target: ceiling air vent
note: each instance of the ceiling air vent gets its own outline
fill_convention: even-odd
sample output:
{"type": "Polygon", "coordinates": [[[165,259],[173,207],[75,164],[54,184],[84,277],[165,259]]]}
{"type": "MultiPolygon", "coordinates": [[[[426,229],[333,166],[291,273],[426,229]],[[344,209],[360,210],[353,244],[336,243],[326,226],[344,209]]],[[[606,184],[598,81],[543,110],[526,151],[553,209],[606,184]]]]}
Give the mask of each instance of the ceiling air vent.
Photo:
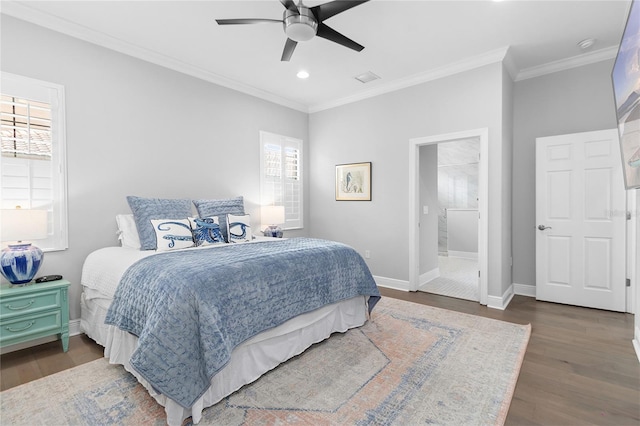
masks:
{"type": "Polygon", "coordinates": [[[364,73],[357,76],[354,78],[363,83],[367,83],[382,78],[372,72],[368,72],[364,73]]]}

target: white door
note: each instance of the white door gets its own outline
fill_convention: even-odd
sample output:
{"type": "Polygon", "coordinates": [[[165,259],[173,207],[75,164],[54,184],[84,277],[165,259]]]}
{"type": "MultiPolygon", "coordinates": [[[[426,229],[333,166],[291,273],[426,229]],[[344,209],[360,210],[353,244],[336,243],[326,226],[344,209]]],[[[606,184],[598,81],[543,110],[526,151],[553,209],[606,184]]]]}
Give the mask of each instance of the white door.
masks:
{"type": "Polygon", "coordinates": [[[608,130],[540,138],[536,142],[536,298],[541,300],[625,312],[625,239],[626,203],[617,130],[608,130]]]}

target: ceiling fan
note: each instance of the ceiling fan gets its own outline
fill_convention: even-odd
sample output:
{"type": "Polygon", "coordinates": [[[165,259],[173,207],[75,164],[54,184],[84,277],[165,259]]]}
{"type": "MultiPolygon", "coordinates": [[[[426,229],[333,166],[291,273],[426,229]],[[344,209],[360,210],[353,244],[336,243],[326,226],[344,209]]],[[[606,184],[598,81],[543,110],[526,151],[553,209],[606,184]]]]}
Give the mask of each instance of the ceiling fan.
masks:
{"type": "Polygon", "coordinates": [[[298,42],[307,41],[317,36],[334,42],[360,52],[364,47],[324,24],[324,20],[368,1],[364,0],[351,1],[347,0],[338,0],[307,8],[300,0],[297,6],[293,0],[279,0],[285,8],[282,20],[272,19],[251,18],[245,19],[215,19],[219,25],[253,24],[264,23],[282,23],[287,38],[282,56],[280,61],[289,61],[296,47],[298,42]]]}

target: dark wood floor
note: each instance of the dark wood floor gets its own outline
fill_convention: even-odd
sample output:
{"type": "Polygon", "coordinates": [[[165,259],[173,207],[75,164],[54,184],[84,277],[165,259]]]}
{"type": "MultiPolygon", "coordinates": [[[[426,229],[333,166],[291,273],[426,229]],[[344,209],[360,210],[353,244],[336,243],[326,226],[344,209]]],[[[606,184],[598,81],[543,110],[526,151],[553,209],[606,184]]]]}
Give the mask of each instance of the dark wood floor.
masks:
{"type": "Polygon", "coordinates": [[[61,341],[56,341],[1,355],[0,360],[0,390],[4,390],[68,369],[94,360],[102,357],[104,348],[83,334],[70,337],[68,351],[63,353],[61,341]]]}
{"type": "MultiPolygon", "coordinates": [[[[528,297],[516,296],[505,311],[486,308],[477,303],[424,293],[409,293],[381,288],[382,295],[452,310],[522,324],[532,324],[532,333],[506,422],[507,425],[640,425],[640,364],[632,346],[634,315],[540,302],[528,297]]],[[[68,353],[63,353],[58,341],[0,356],[1,389],[4,390],[102,357],[102,349],[85,335],[71,337],[68,353]]]]}

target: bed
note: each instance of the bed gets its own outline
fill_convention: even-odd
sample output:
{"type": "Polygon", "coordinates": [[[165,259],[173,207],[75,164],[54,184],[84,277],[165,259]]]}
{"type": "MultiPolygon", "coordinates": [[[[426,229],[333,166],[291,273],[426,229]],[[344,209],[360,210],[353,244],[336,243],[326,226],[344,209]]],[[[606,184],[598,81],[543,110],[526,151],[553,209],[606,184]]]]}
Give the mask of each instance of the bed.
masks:
{"type": "Polygon", "coordinates": [[[343,244],[308,238],[276,239],[256,239],[252,237],[241,244],[216,244],[164,251],[144,250],[124,244],[120,247],[106,247],[91,253],[85,260],[82,273],[81,328],[90,337],[105,348],[105,355],[111,363],[124,365],[165,409],[169,425],[179,425],[188,417],[198,424],[203,409],[215,404],[241,387],[332,334],[363,325],[380,295],[365,262],[353,249],[343,244]]]}

